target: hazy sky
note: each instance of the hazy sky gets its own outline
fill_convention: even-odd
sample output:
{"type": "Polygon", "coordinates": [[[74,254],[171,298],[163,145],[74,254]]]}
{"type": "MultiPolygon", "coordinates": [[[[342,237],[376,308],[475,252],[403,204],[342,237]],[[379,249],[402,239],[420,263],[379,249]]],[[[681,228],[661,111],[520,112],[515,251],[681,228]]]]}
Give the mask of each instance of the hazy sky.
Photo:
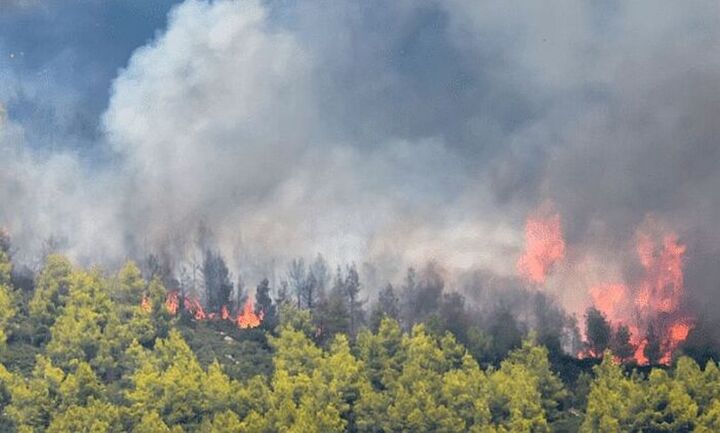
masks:
{"type": "Polygon", "coordinates": [[[211,229],[218,245],[234,263],[262,267],[275,260],[321,252],[335,260],[371,260],[389,273],[405,264],[435,258],[452,268],[479,268],[510,275],[522,245],[522,222],[530,210],[550,201],[561,214],[570,252],[579,255],[627,250],[627,241],[649,217],[678,234],[689,245],[688,280],[704,293],[717,290],[720,204],[720,123],[716,119],[720,110],[720,5],[714,1],[511,1],[505,0],[293,1],[289,0],[247,1],[73,1],[7,0],[0,3],[0,100],[7,113],[0,139],[0,222],[12,231],[21,248],[31,252],[49,235],[65,238],[69,253],[84,261],[113,260],[159,248],[184,249],[202,224],[211,229]]]}

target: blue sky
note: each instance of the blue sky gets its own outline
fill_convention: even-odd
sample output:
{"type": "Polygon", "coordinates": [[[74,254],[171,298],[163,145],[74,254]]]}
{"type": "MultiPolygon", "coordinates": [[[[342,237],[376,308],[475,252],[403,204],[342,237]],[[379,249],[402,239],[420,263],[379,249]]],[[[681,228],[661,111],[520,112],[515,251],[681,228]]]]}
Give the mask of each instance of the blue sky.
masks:
{"type": "Polygon", "coordinates": [[[0,9],[0,77],[14,76],[12,88],[0,85],[0,98],[17,121],[30,126],[31,141],[34,146],[68,147],[81,145],[92,146],[97,143],[99,118],[107,106],[112,81],[126,64],[133,50],[146,43],[165,26],[167,13],[177,1],[159,0],[146,1],[142,0],[72,0],[62,2],[26,1],[3,3],[0,9]]]}

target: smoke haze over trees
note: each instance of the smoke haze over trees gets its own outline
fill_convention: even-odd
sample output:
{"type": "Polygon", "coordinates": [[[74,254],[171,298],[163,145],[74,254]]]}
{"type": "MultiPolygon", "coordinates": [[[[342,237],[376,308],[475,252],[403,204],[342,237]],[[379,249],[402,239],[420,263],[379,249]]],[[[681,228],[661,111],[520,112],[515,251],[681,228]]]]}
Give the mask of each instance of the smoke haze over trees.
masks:
{"type": "MultiPolygon", "coordinates": [[[[718,28],[713,21],[718,5],[707,0],[688,5],[644,1],[626,5],[567,2],[552,9],[538,3],[435,1],[354,4],[342,1],[323,6],[271,1],[160,1],[151,6],[106,6],[94,0],[89,7],[44,5],[33,1],[4,3],[0,29],[0,104],[4,107],[0,132],[0,223],[15,237],[18,261],[36,270],[48,250],[61,250],[81,263],[118,265],[129,257],[141,262],[154,253],[157,270],[174,271],[171,277],[195,287],[206,248],[222,254],[236,278],[280,284],[287,263],[300,256],[310,263],[319,252],[333,264],[354,263],[372,294],[389,281],[399,282],[406,270],[434,260],[454,281],[473,275],[518,286],[516,263],[523,250],[523,219],[549,201],[562,219],[564,260],[543,287],[580,318],[590,302],[588,288],[604,278],[631,283],[642,270],[626,242],[648,221],[678,235],[689,252],[682,310],[715,324],[720,237],[715,222],[719,217],[716,124],[709,116],[718,110],[718,28]],[[75,23],[50,34],[41,32],[53,19],[75,23]],[[87,72],[91,82],[70,76],[65,63],[87,72]]],[[[332,284],[320,281],[303,288],[289,286],[289,293],[315,303],[320,289],[331,304],[332,284]]],[[[425,299],[412,312],[424,318],[425,299]]],[[[419,298],[435,286],[417,286],[419,298]]]]}
{"type": "MultiPolygon", "coordinates": [[[[317,251],[338,262],[375,263],[385,280],[433,258],[451,270],[481,269],[508,277],[522,244],[522,218],[542,200],[552,199],[563,216],[569,242],[581,247],[589,259],[600,260],[650,213],[672,226],[699,256],[688,270],[688,287],[702,296],[715,290],[718,236],[714,223],[720,210],[714,193],[719,183],[715,124],[708,116],[717,111],[717,48],[716,3],[704,0],[690,6],[668,1],[613,5],[570,1],[549,9],[537,2],[415,2],[317,5],[269,1],[188,1],[171,8],[170,0],[139,8],[131,26],[128,9],[92,1],[90,8],[45,6],[33,1],[4,3],[0,39],[0,101],[6,113],[0,140],[3,150],[0,221],[12,232],[28,261],[40,251],[44,240],[54,235],[71,255],[86,262],[136,258],[165,249],[182,260],[200,224],[211,228],[227,260],[260,278],[268,268],[317,251]],[[23,40],[17,27],[42,28],[51,17],[93,25],[94,37],[77,38],[87,30],[66,25],[55,39],[29,29],[35,40],[23,40]],[[91,87],[59,66],[66,61],[82,70],[103,70],[91,87]],[[104,58],[83,38],[107,45],[111,29],[123,29],[104,58]],[[51,74],[47,82],[31,78],[37,70],[51,74]]],[[[621,263],[611,263],[603,272],[626,273],[621,263]]],[[[570,288],[554,288],[574,303],[570,288]]]]}
{"type": "Polygon", "coordinates": [[[720,430],[715,390],[720,339],[720,123],[715,119],[720,111],[720,4],[714,1],[639,0],[634,2],[471,0],[364,1],[231,0],[73,1],[0,0],[0,346],[0,422],[37,431],[70,431],[97,419],[99,431],[118,422],[128,431],[234,431],[328,431],[655,431],[666,420],[670,431],[720,430]],[[228,406],[211,396],[241,395],[228,406]]]}
{"type": "MultiPolygon", "coordinates": [[[[334,287],[315,304],[298,305],[293,297],[273,297],[267,278],[258,283],[254,300],[241,314],[257,315],[262,322],[246,326],[212,310],[209,297],[203,314],[192,297],[178,310],[178,292],[166,289],[157,274],[149,282],[132,261],[116,272],[79,268],[61,255],[50,254],[28,291],[13,286],[13,264],[6,252],[0,250],[0,430],[10,432],[263,432],[498,432],[715,431],[718,425],[720,370],[715,360],[700,365],[691,358],[677,354],[672,368],[621,366],[611,350],[582,361],[566,355],[550,340],[563,338],[543,320],[554,314],[552,304],[533,299],[538,322],[533,332],[507,309],[497,309],[490,318],[466,306],[461,293],[436,291],[444,285],[434,263],[419,272],[416,284],[414,270],[408,270],[407,287],[431,287],[439,297],[433,308],[424,307],[424,318],[405,321],[414,305],[387,285],[370,307],[371,325],[365,326],[364,302],[357,301],[363,286],[353,265],[338,269],[334,287]]],[[[616,341],[601,312],[590,308],[586,316],[587,331],[594,353],[624,339],[620,330],[616,341]]],[[[213,287],[213,281],[229,281],[219,255],[206,254],[205,288],[213,287]]],[[[312,272],[302,274],[297,260],[289,267],[300,288],[315,280],[312,272]]],[[[659,362],[660,349],[649,342],[645,353],[650,360],[659,362]]],[[[226,302],[219,311],[235,310],[227,290],[219,290],[226,302]]]]}

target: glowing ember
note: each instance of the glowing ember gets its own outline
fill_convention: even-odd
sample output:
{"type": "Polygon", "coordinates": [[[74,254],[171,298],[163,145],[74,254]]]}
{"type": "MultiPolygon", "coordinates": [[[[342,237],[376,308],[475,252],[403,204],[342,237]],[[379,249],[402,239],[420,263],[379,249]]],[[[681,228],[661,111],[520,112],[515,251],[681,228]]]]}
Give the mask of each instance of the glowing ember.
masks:
{"type": "Polygon", "coordinates": [[[548,273],[552,266],[563,258],[565,254],[565,246],[561,226],[560,215],[556,213],[548,216],[538,216],[528,218],[525,229],[526,248],[524,253],[517,262],[518,270],[523,277],[532,283],[541,284],[545,282],[548,273]]]}
{"type": "Polygon", "coordinates": [[[262,312],[258,315],[254,313],[253,306],[253,301],[250,299],[248,299],[244,306],[241,314],[237,316],[236,322],[239,327],[243,329],[252,328],[259,326],[262,320],[263,316],[262,312]]]}

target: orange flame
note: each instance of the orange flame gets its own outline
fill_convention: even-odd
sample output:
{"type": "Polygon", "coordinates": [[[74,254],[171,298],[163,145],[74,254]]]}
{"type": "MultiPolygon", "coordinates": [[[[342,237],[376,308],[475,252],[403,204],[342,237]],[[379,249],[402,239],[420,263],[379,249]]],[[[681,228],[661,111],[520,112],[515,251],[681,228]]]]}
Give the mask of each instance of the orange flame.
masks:
{"type": "Polygon", "coordinates": [[[661,337],[662,355],[660,363],[670,364],[672,354],[687,337],[692,327],[692,321],[685,317],[680,310],[684,290],[683,261],[686,247],[680,244],[675,234],[666,234],[662,239],[662,244],[658,245],[649,235],[641,232],[637,235],[636,251],[640,263],[644,270],[644,275],[635,285],[630,286],[620,283],[606,283],[590,288],[590,293],[594,306],[611,321],[627,324],[631,332],[631,343],[636,347],[634,359],[637,363],[643,365],[649,362],[644,352],[648,342],[644,335],[651,323],[661,337]]]}
{"type": "Polygon", "coordinates": [[[621,319],[620,314],[621,310],[625,307],[629,293],[628,287],[621,283],[607,283],[592,287],[589,291],[595,307],[605,315],[609,319],[613,321],[621,319]]]}
{"type": "Polygon", "coordinates": [[[555,213],[548,216],[537,216],[528,218],[525,228],[525,235],[526,247],[524,253],[517,262],[517,268],[522,277],[532,283],[543,284],[551,267],[565,256],[565,242],[563,236],[559,214],[555,213]]]}
{"type": "Polygon", "coordinates": [[[167,311],[172,315],[176,315],[179,307],[179,296],[177,291],[172,291],[167,293],[165,304],[167,311]]]}
{"type": "Polygon", "coordinates": [[[671,325],[669,331],[669,337],[672,343],[678,344],[686,340],[692,327],[690,324],[683,322],[678,322],[671,325]]]}
{"type": "MultiPolygon", "coordinates": [[[[252,299],[248,299],[244,306],[242,311],[235,317],[232,316],[227,306],[222,306],[219,313],[214,312],[206,313],[198,299],[193,297],[183,297],[184,309],[197,321],[214,320],[219,319],[232,321],[239,327],[243,329],[254,328],[261,324],[263,317],[263,313],[256,314],[253,310],[253,303],[252,299]]],[[[178,314],[180,297],[178,291],[171,291],[167,293],[165,304],[167,311],[172,315],[178,314]]],[[[141,306],[144,310],[148,306],[148,311],[150,311],[150,300],[144,297],[141,306]]]]}
{"type": "Polygon", "coordinates": [[[263,313],[255,314],[253,307],[253,301],[249,298],[244,305],[242,313],[237,316],[236,322],[239,327],[243,329],[254,328],[260,325],[262,321],[263,317],[263,313]]]}
{"type": "Polygon", "coordinates": [[[185,297],[185,310],[192,314],[194,319],[198,321],[206,320],[207,316],[202,306],[197,298],[193,298],[185,297]]]}
{"type": "Polygon", "coordinates": [[[152,306],[150,299],[145,295],[143,295],[143,297],[141,301],[141,310],[146,313],[147,313],[151,312],[152,306]]]}

